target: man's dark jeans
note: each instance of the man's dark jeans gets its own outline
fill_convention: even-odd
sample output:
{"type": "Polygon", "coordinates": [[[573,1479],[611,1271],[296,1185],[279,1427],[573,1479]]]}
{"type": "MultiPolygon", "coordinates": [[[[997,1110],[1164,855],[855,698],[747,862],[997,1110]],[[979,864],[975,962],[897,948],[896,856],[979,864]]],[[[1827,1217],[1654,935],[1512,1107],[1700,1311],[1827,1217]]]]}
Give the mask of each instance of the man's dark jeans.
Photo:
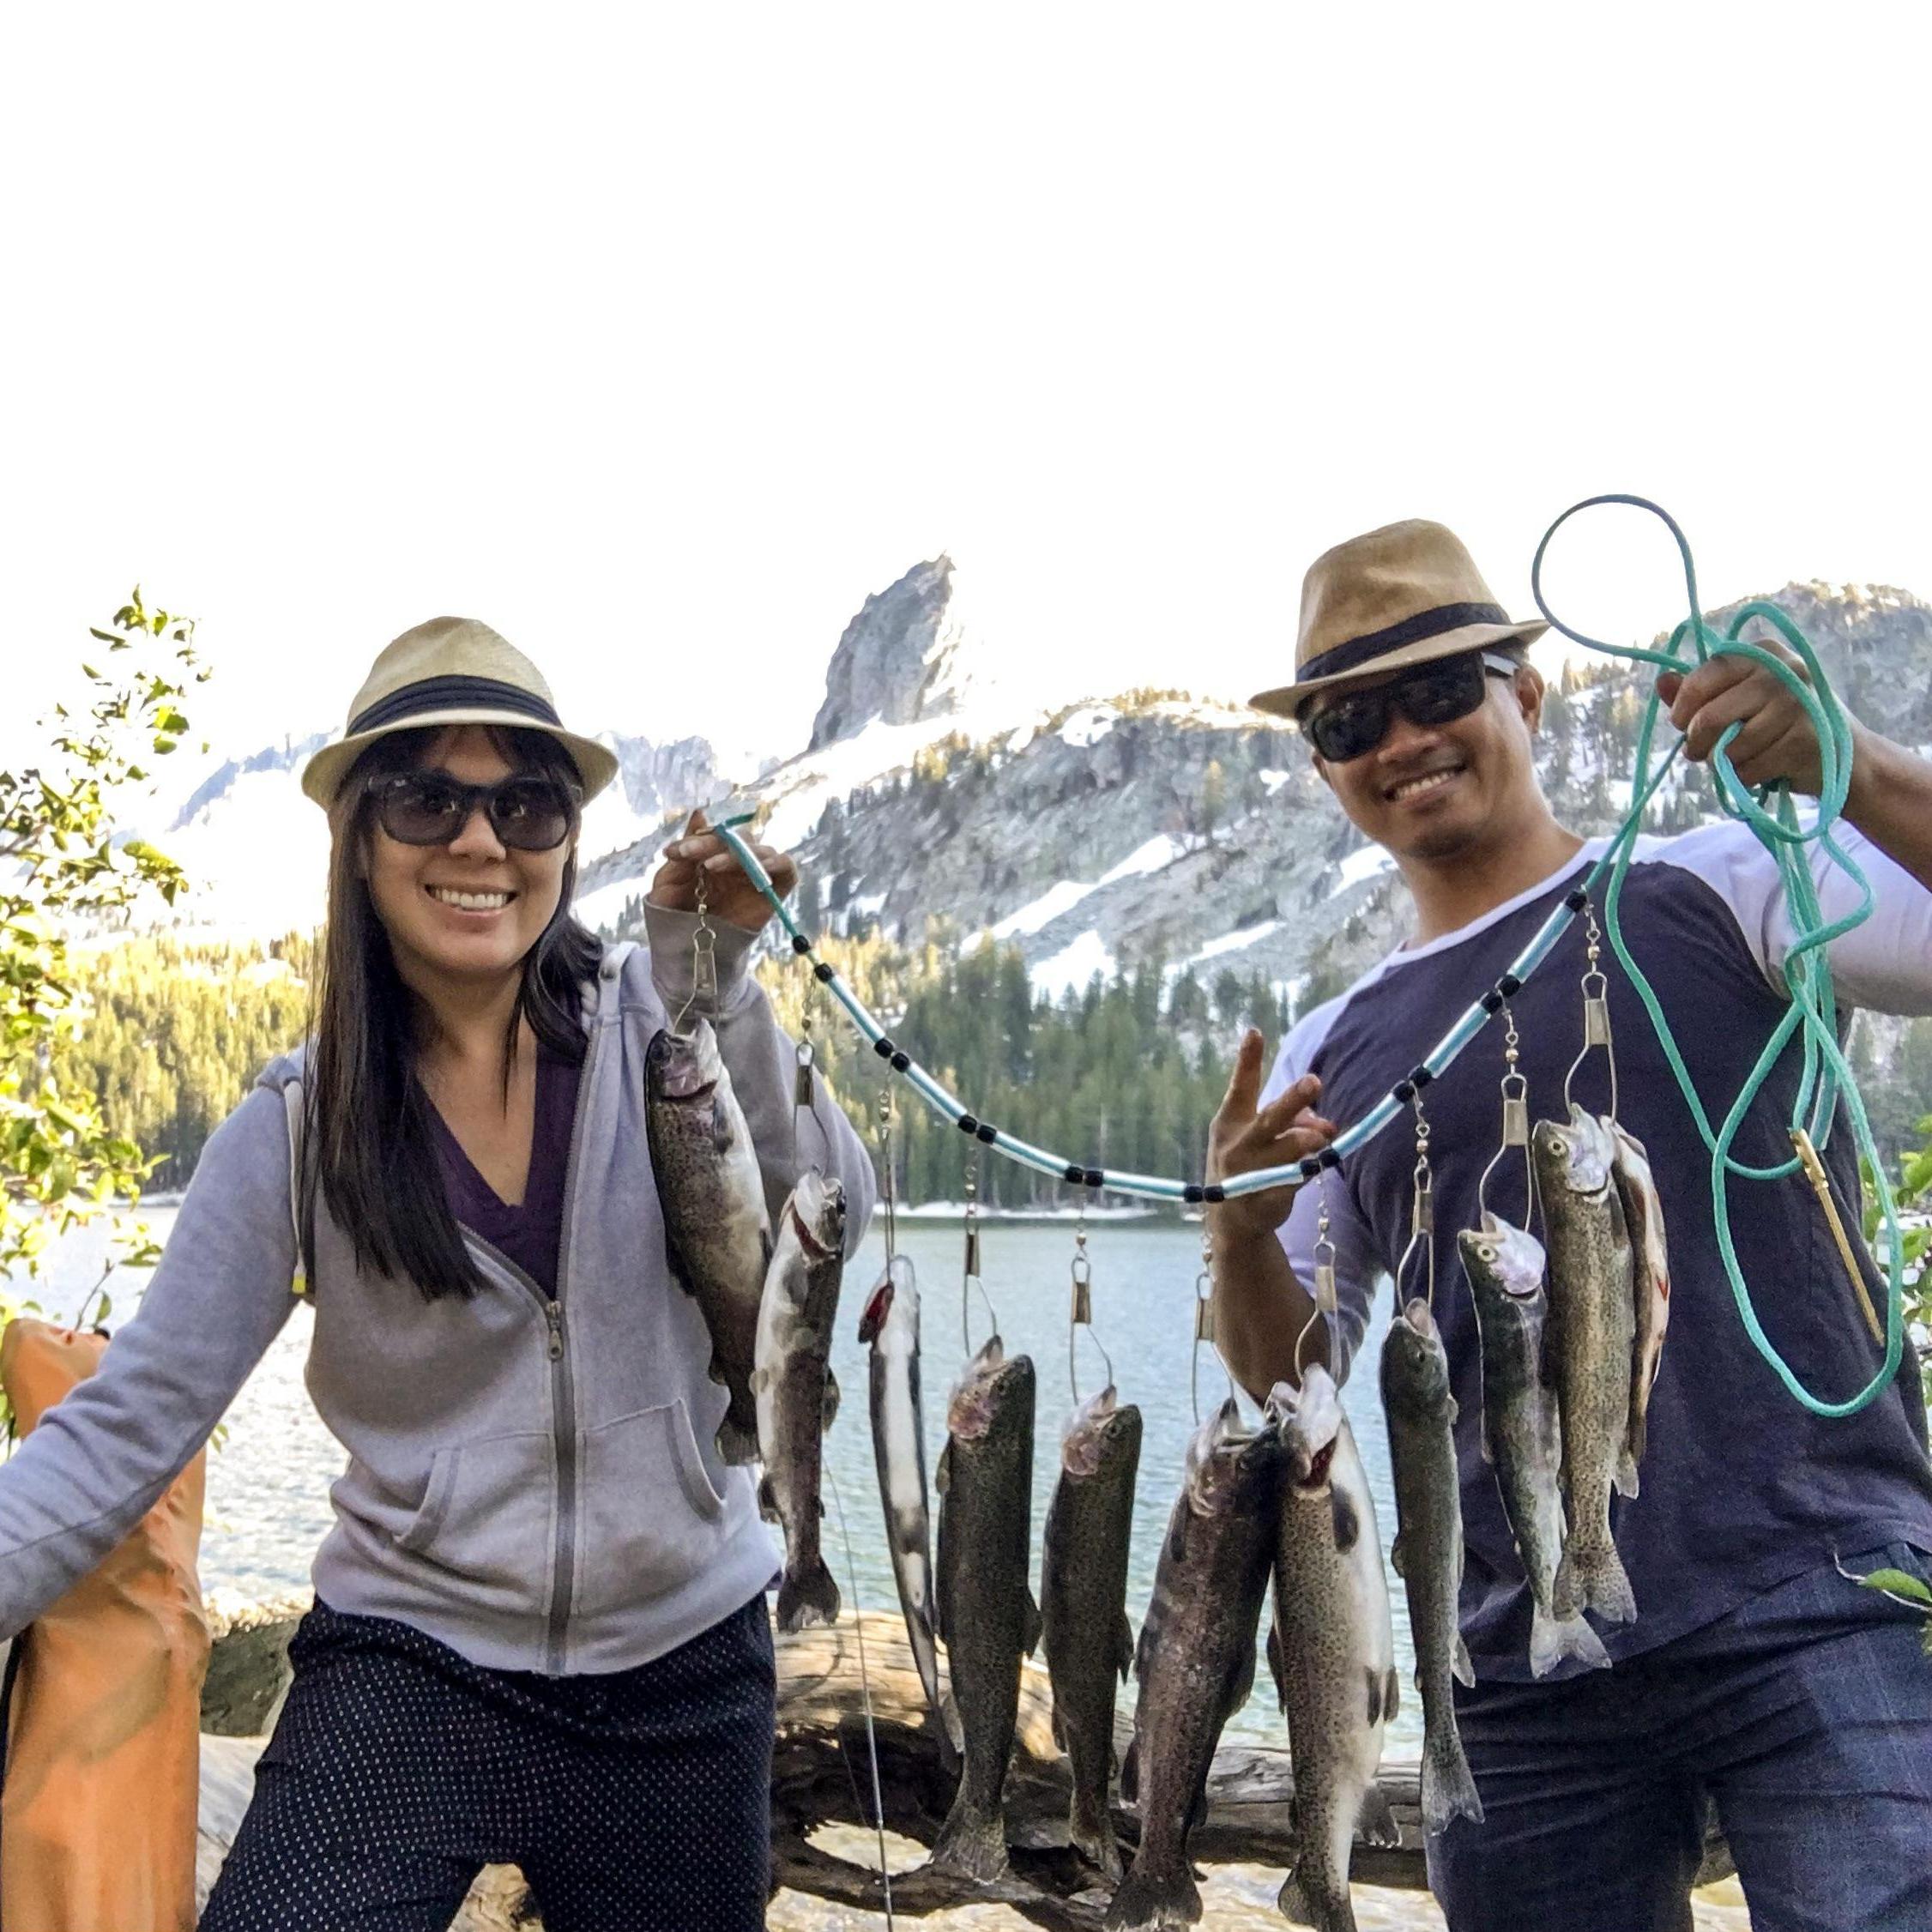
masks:
{"type": "MultiPolygon", "coordinates": [[[[1754,1932],[1932,1932],[1932,1661],[1922,1646],[1923,1618],[1845,1580],[1828,1564],[1769,1591],[1712,1626],[1609,1670],[1544,1686],[1484,1684],[1457,1696],[1459,1725],[1488,1817],[1481,1826],[1460,1820],[1428,1845],[1431,1882],[1453,1932],[1690,1932],[1689,1886],[1700,1863],[1706,1797],[1713,1799],[1746,1893],[1754,1932]]],[[[1844,1558],[1857,1573],[1887,1566],[1926,1579],[1928,1558],[1901,1543],[1844,1558]]]]}

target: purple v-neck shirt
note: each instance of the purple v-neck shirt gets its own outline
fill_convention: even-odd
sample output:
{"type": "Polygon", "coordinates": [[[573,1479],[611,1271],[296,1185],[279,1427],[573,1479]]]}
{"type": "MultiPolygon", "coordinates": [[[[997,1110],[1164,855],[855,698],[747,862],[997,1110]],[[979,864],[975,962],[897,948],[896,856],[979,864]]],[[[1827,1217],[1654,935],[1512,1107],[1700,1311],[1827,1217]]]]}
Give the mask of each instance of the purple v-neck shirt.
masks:
{"type": "Polygon", "coordinates": [[[540,1047],[536,1075],[534,1120],[528,1169],[522,1201],[514,1206],[503,1201],[479,1173],[438,1112],[432,1108],[434,1132],[448,1199],[453,1217],[532,1277],[553,1299],[557,1293],[565,1181],[581,1068],[540,1047]]]}

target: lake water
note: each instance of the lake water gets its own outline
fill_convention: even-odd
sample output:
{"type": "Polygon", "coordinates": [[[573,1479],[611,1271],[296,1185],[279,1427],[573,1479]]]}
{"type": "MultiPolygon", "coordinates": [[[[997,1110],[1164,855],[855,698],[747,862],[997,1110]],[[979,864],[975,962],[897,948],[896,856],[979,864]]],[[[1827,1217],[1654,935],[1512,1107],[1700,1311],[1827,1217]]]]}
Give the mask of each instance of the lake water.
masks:
{"type": "MultiPolygon", "coordinates": [[[[224,1447],[210,1454],[202,1583],[261,1596],[307,1587],[311,1555],[332,1521],[327,1492],[346,1458],[316,1416],[302,1380],[311,1315],[299,1309],[236,1398],[224,1447]]],[[[1095,1221],[1088,1227],[1096,1333],[1111,1354],[1121,1398],[1141,1406],[1144,1423],[1127,1609],[1137,1631],[1151,1591],[1154,1568],[1194,1421],[1190,1386],[1194,1284],[1200,1264],[1198,1230],[1174,1223],[1095,1221]]],[[[1040,1379],[1034,1509],[1035,1563],[1055,1473],[1060,1428],[1071,1406],[1066,1349],[1073,1229],[1069,1223],[987,1223],[982,1227],[982,1269],[1009,1353],[1030,1354],[1040,1379]]],[[[884,1265],[883,1236],[877,1224],[848,1272],[833,1364],[844,1397],[826,1446],[836,1495],[827,1495],[827,1550],[845,1597],[852,1595],[836,1507],[847,1510],[860,1600],[866,1609],[891,1609],[897,1603],[884,1538],[868,1424],[866,1352],[855,1338],[863,1298],[884,1265]]],[[[923,1380],[930,1472],[944,1442],[945,1395],[962,1363],[959,1225],[922,1219],[899,1223],[898,1248],[913,1260],[921,1289],[923,1380]]],[[[1353,1376],[1343,1395],[1374,1494],[1386,1552],[1394,1524],[1386,1439],[1372,1372],[1353,1376]]],[[[69,1319],[99,1271],[106,1238],[91,1230],[57,1250],[35,1295],[54,1319],[69,1319]]],[[[1255,1694],[1229,1732],[1257,1742],[1286,1742],[1264,1666],[1255,1694]]],[[[1419,1700],[1406,1697],[1388,1739],[1395,1754],[1420,1749],[1419,1700]]],[[[1228,1382],[1211,1349],[1202,1347],[1198,1365],[1203,1414],[1224,1397],[1228,1382]]],[[[1390,1576],[1398,1664],[1408,1681],[1411,1654],[1400,1584],[1390,1576]]],[[[123,1269],[112,1279],[114,1328],[134,1312],[140,1281],[123,1269]]],[[[1083,1336],[1080,1360],[1083,1393],[1099,1386],[1099,1356],[1083,1336]]],[[[158,1206],[146,1211],[157,1238],[166,1241],[175,1211],[158,1206]]],[[[975,1298],[970,1314],[975,1346],[987,1333],[986,1313],[975,1298]]]]}

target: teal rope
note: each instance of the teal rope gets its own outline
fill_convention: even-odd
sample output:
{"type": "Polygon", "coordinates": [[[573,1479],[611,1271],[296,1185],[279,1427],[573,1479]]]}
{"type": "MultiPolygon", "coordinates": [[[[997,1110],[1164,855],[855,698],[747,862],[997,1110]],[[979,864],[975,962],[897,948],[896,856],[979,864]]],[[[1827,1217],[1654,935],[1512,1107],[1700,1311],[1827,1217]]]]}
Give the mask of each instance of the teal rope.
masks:
{"type": "MultiPolygon", "coordinates": [[[[1720,1126],[1714,1132],[1655,992],[1630,951],[1621,927],[1620,901],[1642,816],[1637,806],[1612,840],[1604,924],[1617,957],[1637,992],[1712,1158],[1710,1174],[1714,1230],[1739,1313],[1752,1343],[1795,1399],[1813,1414],[1834,1420],[1858,1413],[1875,1400],[1897,1375],[1904,1343],[1903,1243],[1893,1198],[1851,1070],[1838,1044],[1836,999],[1826,947],[1869,918],[1875,902],[1869,881],[1832,835],[1848,794],[1853,754],[1850,722],[1808,641],[1784,612],[1763,601],[1743,605],[1721,638],[1703,621],[1690,549],[1681,528],[1660,507],[1640,498],[1619,494],[1593,498],[1564,512],[1543,536],[1532,565],[1532,589],[1540,611],[1563,636],[1605,654],[1682,672],[1717,657],[1740,657],[1772,673],[1799,702],[1820,746],[1822,780],[1816,818],[1810,828],[1801,826],[1788,786],[1780,782],[1753,790],[1738,779],[1727,752],[1742,726],[1733,724],[1720,737],[1709,761],[1722,810],[1747,825],[1776,860],[1794,933],[1783,965],[1789,1005],[1720,1126]],[[1887,1236],[1886,1352],[1882,1366],[1861,1392],[1844,1401],[1826,1401],[1807,1388],[1765,1332],[1736,1254],[1729,1190],[1731,1177],[1769,1182],[1796,1174],[1799,1159],[1759,1168],[1732,1158],[1733,1140],[1795,1033],[1801,1035],[1801,1070],[1790,1123],[1824,1148],[1842,1096],[1860,1149],[1874,1175],[1887,1236]],[[1664,651],[1617,646],[1576,632],[1556,617],[1543,595],[1541,578],[1545,553],[1558,528],[1581,510],[1607,503],[1649,510],[1669,528],[1681,558],[1690,615],[1674,630],[1664,651]],[[1824,921],[1807,849],[1814,845],[1858,886],[1858,906],[1836,922],[1824,921]],[[1770,624],[1800,656],[1806,675],[1739,634],[1754,617],[1770,624]]],[[[1662,697],[1653,691],[1640,726],[1634,770],[1646,774],[1662,697]]],[[[1669,761],[1641,789],[1647,800],[1669,761]]]]}

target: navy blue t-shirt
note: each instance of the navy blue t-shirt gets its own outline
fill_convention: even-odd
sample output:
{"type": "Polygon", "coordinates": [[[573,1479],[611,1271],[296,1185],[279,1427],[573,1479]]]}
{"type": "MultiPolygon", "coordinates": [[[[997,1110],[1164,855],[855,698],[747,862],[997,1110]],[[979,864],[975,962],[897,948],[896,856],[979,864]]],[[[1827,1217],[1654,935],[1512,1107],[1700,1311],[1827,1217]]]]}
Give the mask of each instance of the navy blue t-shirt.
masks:
{"type": "Polygon", "coordinates": [[[432,1109],[440,1165],[452,1215],[534,1280],[549,1297],[557,1294],[565,1182],[581,1067],[540,1047],[536,1074],[534,1129],[522,1201],[514,1206],[503,1201],[475,1168],[439,1114],[432,1109]]]}
{"type": "MultiPolygon", "coordinates": [[[[1910,1348],[1895,1384],[1858,1416],[1836,1422],[1810,1416],[1784,1389],[1746,1334],[1714,1234],[1708,1154],[1649,1019],[1604,937],[1600,966],[1608,977],[1622,1125],[1646,1145],[1664,1212],[1671,1280],[1669,1324],[1651,1406],[1639,1497],[1613,1500],[1613,1527],[1639,1608],[1634,1625],[1603,1630],[1613,1658],[1643,1651],[1718,1619],[1755,1593],[1833,1557],[1899,1538],[1932,1552],[1932,1483],[1917,1364],[1910,1348]]],[[[1621,898],[1622,932],[1661,1002],[1713,1126],[1720,1125],[1787,1005],[1778,971],[1787,939],[1773,862],[1744,829],[1728,824],[1640,845],[1621,898]]],[[[1482,1459],[1480,1341],[1455,1235],[1477,1223],[1477,1179],[1500,1141],[1503,1027],[1494,1021],[1424,1093],[1434,1183],[1435,1311],[1452,1364],[1467,1555],[1461,1621],[1479,1679],[1526,1681],[1531,1599],[1492,1468],[1482,1459]]],[[[1603,847],[1595,841],[1555,878],[1457,933],[1393,956],[1295,1026],[1283,1044],[1265,1099],[1310,1070],[1324,1080],[1319,1110],[1344,1128],[1386,1094],[1501,974],[1603,847]]],[[[1730,1182],[1736,1249],[1766,1332],[1808,1389],[1837,1401],[1865,1386],[1881,1361],[1815,1197],[1802,1176],[1772,1183],[1730,1182]]],[[[1363,1334],[1375,1287],[1408,1242],[1416,1138],[1405,1115],[1327,1177],[1340,1305],[1331,1334],[1338,1370],[1382,1337],[1363,1334]]],[[[1879,893],[1879,913],[1832,950],[1839,1002],[1900,1012],[1932,1011],[1932,895],[1865,841],[1844,836],[1879,893]]],[[[1582,1043],[1585,927],[1580,914],[1512,1002],[1532,1120],[1564,1117],[1563,1078],[1582,1043]]],[[[1775,1070],[1734,1144],[1734,1158],[1760,1168],[1784,1163],[1799,1061],[1795,1046],[1775,1070]]],[[[1857,1239],[1857,1150],[1842,1106],[1823,1155],[1845,1225],[1857,1239]]],[[[1311,1283],[1319,1185],[1299,1192],[1282,1238],[1301,1280],[1311,1283]]],[[[1522,1154],[1513,1150],[1491,1177],[1488,1204],[1519,1225],[1525,1217],[1522,1154]]],[[[1610,1107],[1604,1056],[1594,1052],[1579,1073],[1576,1099],[1597,1113],[1610,1107]]],[[[1819,872],[1828,911],[1848,898],[1838,875],[1819,872]]],[[[1883,1309],[1881,1279],[1868,1272],[1874,1304],[1883,1309]]],[[[1412,1259],[1404,1291],[1422,1281],[1412,1259]]]]}

